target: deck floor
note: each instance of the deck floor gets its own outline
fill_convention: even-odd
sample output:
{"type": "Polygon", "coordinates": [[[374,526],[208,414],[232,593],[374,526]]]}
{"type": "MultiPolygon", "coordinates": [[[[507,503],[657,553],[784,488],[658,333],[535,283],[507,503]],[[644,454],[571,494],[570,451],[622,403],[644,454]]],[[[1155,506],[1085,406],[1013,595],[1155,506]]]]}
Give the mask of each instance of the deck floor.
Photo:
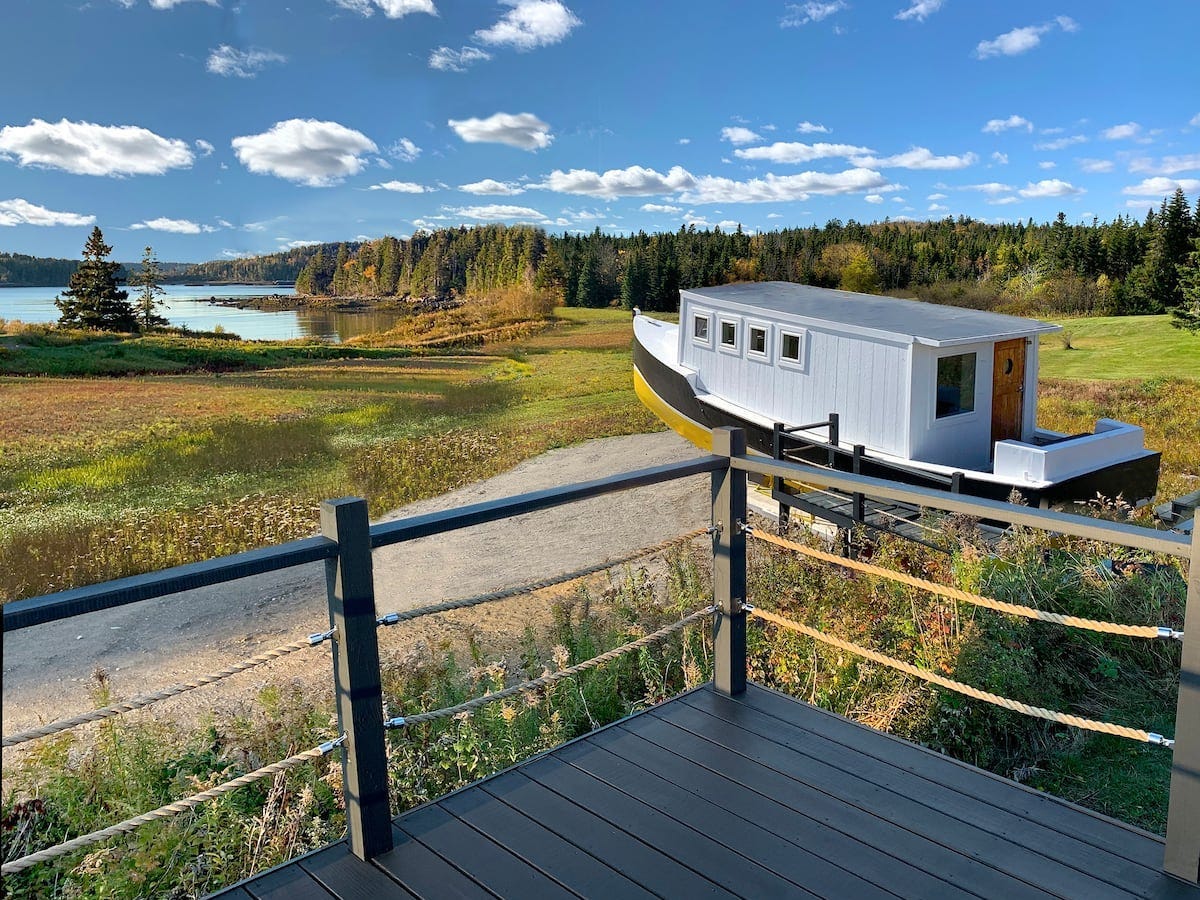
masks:
{"type": "Polygon", "coordinates": [[[1162,839],[754,685],[733,700],[703,687],[396,818],[396,848],[368,864],[358,860],[340,842],[255,877],[218,896],[238,900],[277,898],[473,898],[650,897],[1007,898],[1200,898],[1200,891],[1162,874],[1162,839]]]}

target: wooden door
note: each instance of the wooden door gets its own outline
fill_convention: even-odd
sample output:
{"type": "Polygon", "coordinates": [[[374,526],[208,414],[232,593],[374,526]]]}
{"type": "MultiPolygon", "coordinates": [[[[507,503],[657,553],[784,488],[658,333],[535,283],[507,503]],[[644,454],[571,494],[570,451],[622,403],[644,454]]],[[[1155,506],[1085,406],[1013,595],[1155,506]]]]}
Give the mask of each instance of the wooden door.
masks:
{"type": "Polygon", "coordinates": [[[1025,338],[1014,339],[994,344],[994,357],[991,442],[1013,438],[1020,439],[1022,435],[1023,399],[1025,368],[1025,338]]]}

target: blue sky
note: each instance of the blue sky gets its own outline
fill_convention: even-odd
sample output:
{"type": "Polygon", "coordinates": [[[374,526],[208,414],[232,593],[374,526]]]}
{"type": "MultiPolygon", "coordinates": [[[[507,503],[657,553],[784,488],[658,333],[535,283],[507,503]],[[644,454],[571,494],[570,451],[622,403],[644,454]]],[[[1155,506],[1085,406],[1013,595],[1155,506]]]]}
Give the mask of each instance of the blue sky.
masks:
{"type": "Polygon", "coordinates": [[[1200,194],[1200,80],[1193,51],[1200,13],[1197,0],[1046,2],[955,0],[704,0],[456,2],[449,0],[6,0],[6,49],[0,61],[0,250],[77,258],[92,223],[100,225],[119,259],[136,259],[149,243],[161,259],[191,261],[273,251],[305,242],[356,239],[475,222],[534,222],[551,230],[670,231],[688,223],[759,230],[851,219],[973,217],[996,220],[1137,216],[1181,184],[1192,201],[1200,194]]]}

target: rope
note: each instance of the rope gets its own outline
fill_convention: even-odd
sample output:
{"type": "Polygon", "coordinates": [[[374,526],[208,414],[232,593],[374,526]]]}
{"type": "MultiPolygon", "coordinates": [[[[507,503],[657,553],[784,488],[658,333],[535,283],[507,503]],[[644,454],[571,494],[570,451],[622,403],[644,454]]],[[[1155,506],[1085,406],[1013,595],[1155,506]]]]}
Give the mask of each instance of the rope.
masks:
{"type": "Polygon", "coordinates": [[[626,556],[518,587],[458,600],[454,600],[402,612],[394,612],[379,618],[379,625],[391,625],[446,611],[461,609],[531,593],[550,587],[574,581],[641,558],[659,553],[708,533],[708,528],[696,530],[672,539],[636,551],[626,556]]]}
{"type": "Polygon", "coordinates": [[[136,696],[120,703],[59,720],[40,727],[16,733],[3,738],[2,746],[6,748],[71,729],[80,725],[113,717],[149,706],[160,701],[224,679],[275,659],[321,643],[329,637],[331,633],[319,633],[246,659],[219,671],[200,676],[189,681],[176,684],[155,692],[136,696]]]}
{"type": "Polygon", "coordinates": [[[1080,728],[1170,747],[1174,742],[1158,734],[1115,724],[1080,717],[1026,704],[981,690],[891,657],[824,633],[811,627],[753,607],[746,607],[748,613],[770,623],[798,632],[816,640],[953,691],[1011,710],[1050,721],[1080,728]]]}
{"type": "Polygon", "coordinates": [[[715,608],[711,607],[693,613],[680,620],[641,638],[616,648],[591,659],[553,673],[466,701],[454,706],[433,711],[390,719],[385,722],[385,727],[396,728],[454,716],[463,712],[469,712],[490,703],[518,694],[540,689],[561,680],[602,665],[629,653],[658,642],[698,620],[711,614],[715,608]]]}
{"type": "Polygon", "coordinates": [[[324,756],[344,741],[343,736],[280,761],[260,768],[225,783],[106,828],[27,855],[11,862],[4,863],[0,870],[3,875],[15,874],[40,863],[48,861],[123,833],[127,833],[153,821],[172,817],[222,795],[265,778],[279,774],[297,766],[306,761],[324,756]]]}
{"type": "Polygon", "coordinates": [[[757,529],[748,529],[747,533],[759,540],[836,565],[906,584],[944,597],[1011,614],[1052,623],[1098,632],[1145,638],[1181,637],[1181,633],[1153,626],[1137,626],[1112,623],[1049,612],[1030,607],[999,601],[868,563],[843,557],[797,543],[757,529]]]}

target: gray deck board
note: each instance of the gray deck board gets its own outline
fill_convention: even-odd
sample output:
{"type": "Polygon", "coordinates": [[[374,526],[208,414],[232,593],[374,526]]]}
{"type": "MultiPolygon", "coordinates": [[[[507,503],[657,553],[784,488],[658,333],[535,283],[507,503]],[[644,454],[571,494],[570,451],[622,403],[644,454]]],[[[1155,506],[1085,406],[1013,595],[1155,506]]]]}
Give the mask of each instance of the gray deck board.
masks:
{"type": "Polygon", "coordinates": [[[704,687],[396,818],[394,850],[369,863],[356,859],[343,841],[238,884],[221,896],[233,900],[291,897],[359,900],[397,898],[743,897],[916,898],[1152,898],[1156,900],[1200,900],[1200,890],[1161,873],[1162,839],[752,684],[742,696],[731,699],[704,687]]]}

